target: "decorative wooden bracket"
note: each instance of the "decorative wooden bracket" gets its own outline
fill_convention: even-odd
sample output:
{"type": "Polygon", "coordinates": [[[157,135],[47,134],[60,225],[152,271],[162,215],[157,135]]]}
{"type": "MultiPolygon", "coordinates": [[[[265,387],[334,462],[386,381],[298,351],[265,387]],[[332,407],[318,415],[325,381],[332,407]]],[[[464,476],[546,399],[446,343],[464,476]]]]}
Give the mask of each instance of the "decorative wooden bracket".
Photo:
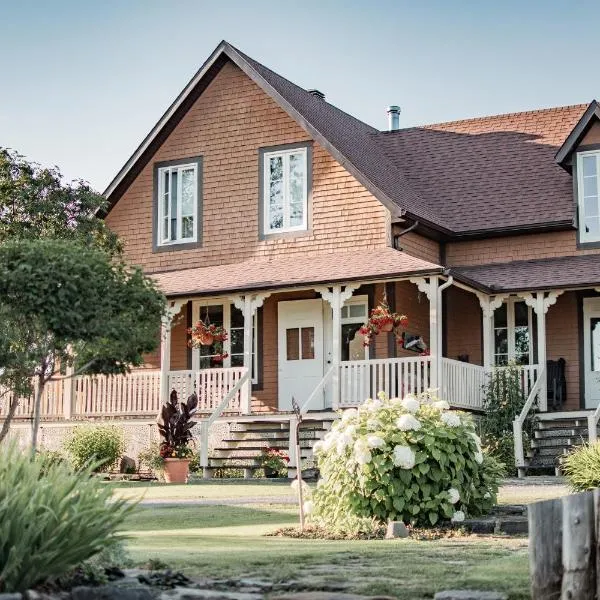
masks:
{"type": "Polygon", "coordinates": [[[483,316],[488,318],[492,317],[496,309],[498,309],[502,304],[509,296],[509,294],[504,294],[493,296],[489,296],[479,292],[476,292],[478,298],[483,312],[483,316]]]}
{"type": "Polygon", "coordinates": [[[409,279],[409,281],[417,286],[418,290],[426,295],[429,300],[431,300],[431,290],[430,279],[422,277],[414,277],[409,279]]]}
{"type": "Polygon", "coordinates": [[[553,290],[546,292],[537,292],[535,295],[531,293],[523,293],[519,294],[523,299],[527,305],[534,309],[537,314],[539,311],[539,294],[542,294],[542,309],[544,314],[546,314],[550,306],[554,305],[557,301],[558,298],[565,290],[553,290]]]}
{"type": "MultiPolygon", "coordinates": [[[[263,306],[264,302],[271,294],[271,292],[265,292],[259,293],[249,294],[250,300],[250,311],[253,316],[257,309],[263,306]]],[[[243,312],[245,304],[245,295],[237,295],[232,297],[233,302],[236,307],[243,312]]]]}
{"type": "MultiPolygon", "coordinates": [[[[345,302],[351,298],[354,291],[360,287],[360,284],[347,284],[344,286],[340,286],[341,291],[340,294],[340,307],[344,306],[345,302]]],[[[322,298],[328,302],[331,306],[333,303],[333,299],[334,295],[333,288],[328,286],[315,286],[314,290],[321,294],[322,298]]]]}
{"type": "Polygon", "coordinates": [[[165,314],[162,319],[163,323],[168,326],[172,321],[175,316],[180,312],[182,307],[189,301],[187,300],[178,300],[170,301],[165,314]]]}

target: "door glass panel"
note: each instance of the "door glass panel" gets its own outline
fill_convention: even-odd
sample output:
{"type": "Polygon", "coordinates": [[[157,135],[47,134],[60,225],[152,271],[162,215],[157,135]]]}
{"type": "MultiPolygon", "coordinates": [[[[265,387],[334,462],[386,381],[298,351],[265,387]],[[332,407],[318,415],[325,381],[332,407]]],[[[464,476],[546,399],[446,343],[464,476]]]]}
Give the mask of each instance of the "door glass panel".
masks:
{"type": "MultiPolygon", "coordinates": [[[[216,342],[209,346],[204,345],[200,346],[200,369],[213,368],[223,368],[223,360],[219,357],[223,352],[223,342],[216,342]]],[[[207,323],[214,324],[218,326],[223,326],[223,305],[212,305],[207,307],[201,307],[200,312],[200,319],[207,323]]]]}
{"type": "Polygon", "coordinates": [[[591,337],[591,363],[593,371],[600,371],[600,318],[590,318],[591,337]]]}
{"type": "Polygon", "coordinates": [[[495,354],[508,354],[508,343],[507,328],[500,328],[495,330],[495,354]]]}
{"type": "Polygon", "coordinates": [[[503,304],[499,308],[495,310],[494,315],[494,327],[507,327],[507,304],[503,304]]]}
{"type": "Polygon", "coordinates": [[[364,337],[358,332],[362,325],[359,322],[354,324],[342,324],[342,341],[341,352],[343,361],[352,360],[365,360],[365,348],[363,344],[364,337]]]}
{"type": "Polygon", "coordinates": [[[291,328],[286,330],[286,352],[288,361],[295,360],[299,360],[300,356],[299,349],[300,333],[298,328],[291,328]]]}
{"type": "Polygon", "coordinates": [[[352,318],[366,317],[366,304],[350,304],[349,307],[349,317],[352,318]]]}
{"type": "Polygon", "coordinates": [[[302,360],[310,360],[315,358],[314,339],[314,334],[315,330],[314,327],[304,327],[301,329],[302,351],[302,360]]]}

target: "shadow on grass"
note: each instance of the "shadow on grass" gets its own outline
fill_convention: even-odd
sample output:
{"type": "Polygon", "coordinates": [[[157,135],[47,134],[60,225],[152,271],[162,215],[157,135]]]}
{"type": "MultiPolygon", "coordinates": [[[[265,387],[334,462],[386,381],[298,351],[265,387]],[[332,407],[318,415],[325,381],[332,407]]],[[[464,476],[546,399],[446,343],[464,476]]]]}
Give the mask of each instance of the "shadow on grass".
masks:
{"type": "Polygon", "coordinates": [[[291,523],[297,521],[297,516],[293,508],[271,509],[263,506],[259,507],[210,505],[202,506],[177,507],[175,511],[173,507],[139,507],[133,515],[128,518],[124,525],[124,529],[134,531],[152,531],[164,529],[197,529],[248,526],[249,525],[266,525],[274,523],[291,523]]]}

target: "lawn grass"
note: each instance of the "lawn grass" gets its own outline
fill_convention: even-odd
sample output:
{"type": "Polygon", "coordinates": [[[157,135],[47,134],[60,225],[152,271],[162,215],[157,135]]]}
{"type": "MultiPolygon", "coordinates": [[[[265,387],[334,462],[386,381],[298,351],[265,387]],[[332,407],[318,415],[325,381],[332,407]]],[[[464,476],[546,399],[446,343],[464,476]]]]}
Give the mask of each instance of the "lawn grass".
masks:
{"type": "Polygon", "coordinates": [[[181,485],[156,482],[111,482],[105,484],[114,488],[114,496],[130,500],[204,500],[227,499],[239,499],[255,497],[284,497],[292,494],[289,482],[285,480],[278,482],[263,480],[243,480],[200,480],[181,485]]]}
{"type": "Polygon", "coordinates": [[[528,568],[526,540],[501,537],[469,537],[427,541],[405,540],[341,541],[303,540],[264,536],[276,529],[297,522],[297,517],[292,506],[254,504],[242,506],[204,506],[142,507],[127,520],[128,547],[133,559],[140,564],[152,558],[159,559],[191,576],[224,577],[253,576],[275,581],[303,580],[313,583],[346,583],[349,592],[391,595],[403,600],[418,600],[432,597],[437,590],[453,588],[492,589],[508,592],[513,600],[528,598],[528,568]]]}

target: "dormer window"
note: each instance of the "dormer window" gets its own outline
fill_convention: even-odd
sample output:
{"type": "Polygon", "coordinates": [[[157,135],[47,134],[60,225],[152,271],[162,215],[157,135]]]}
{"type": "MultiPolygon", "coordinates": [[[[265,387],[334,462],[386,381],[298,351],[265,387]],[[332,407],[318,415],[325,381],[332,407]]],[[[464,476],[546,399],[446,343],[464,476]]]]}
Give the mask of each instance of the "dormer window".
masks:
{"type": "Polygon", "coordinates": [[[305,144],[296,144],[289,146],[285,146],[266,149],[261,149],[260,155],[262,183],[261,188],[261,213],[262,219],[261,234],[266,237],[283,233],[288,234],[305,231],[309,228],[310,165],[310,148],[305,144]]]}
{"type": "Polygon", "coordinates": [[[577,176],[579,228],[579,239],[580,243],[593,242],[600,242],[600,186],[599,182],[600,172],[600,151],[588,151],[577,153],[577,176]]]}

